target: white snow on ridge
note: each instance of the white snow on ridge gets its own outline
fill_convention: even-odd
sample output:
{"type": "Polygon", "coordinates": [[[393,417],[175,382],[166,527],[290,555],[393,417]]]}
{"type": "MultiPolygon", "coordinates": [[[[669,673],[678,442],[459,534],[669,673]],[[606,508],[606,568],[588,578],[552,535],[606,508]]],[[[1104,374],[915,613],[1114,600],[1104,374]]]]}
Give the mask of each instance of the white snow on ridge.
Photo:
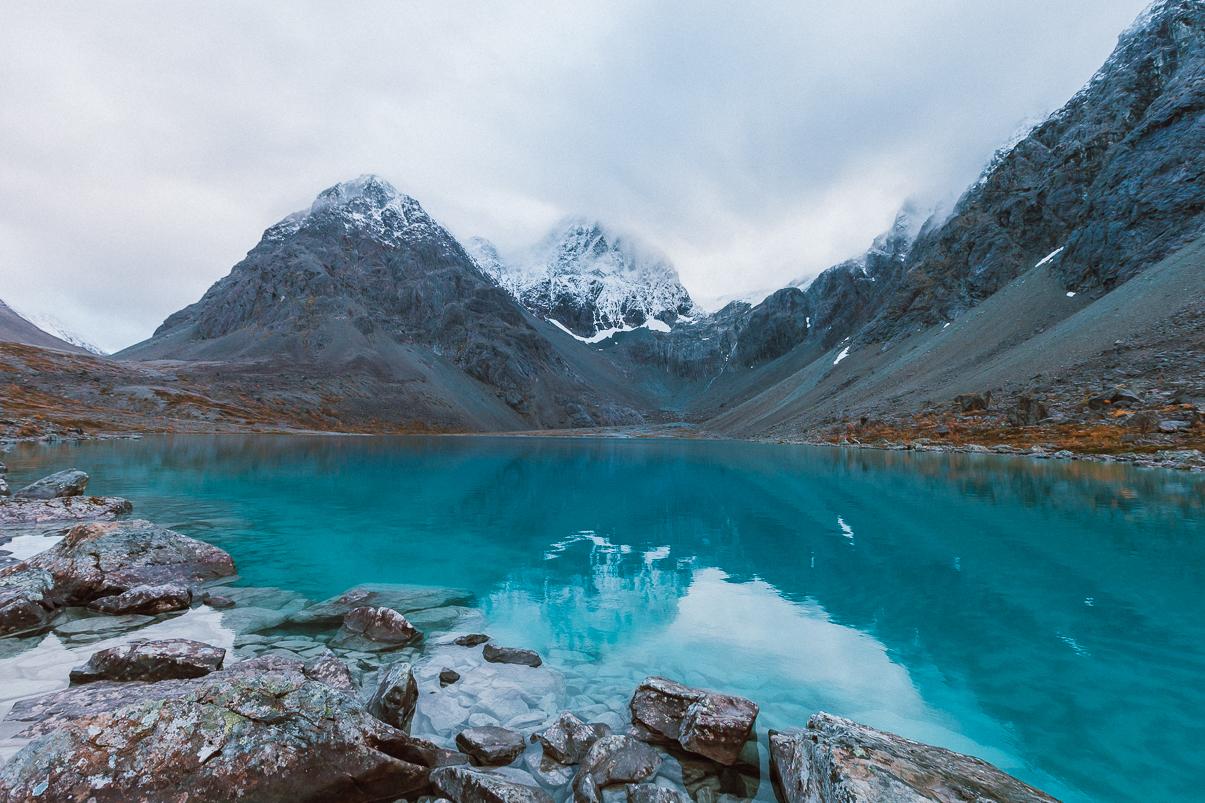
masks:
{"type": "Polygon", "coordinates": [[[850,347],[846,346],[837,356],[833,363],[834,367],[842,361],[848,356],[850,351],[850,347]]]}
{"type": "Polygon", "coordinates": [[[23,319],[45,332],[54,336],[68,343],[100,356],[105,356],[107,352],[75,333],[55,317],[47,314],[33,314],[18,310],[9,305],[10,309],[23,319]]]}
{"type": "MultiPolygon", "coordinates": [[[[481,238],[471,238],[464,246],[479,267],[526,307],[550,318],[549,311],[565,309],[587,312],[593,319],[593,337],[603,338],[629,328],[625,322],[636,312],[654,331],[668,331],[668,325],[656,318],[666,313],[688,315],[695,306],[672,265],[664,257],[625,234],[619,234],[595,222],[572,217],[560,223],[542,242],[522,253],[502,258],[492,244],[481,238]]],[[[598,342],[587,337],[586,342],[598,342]]]]}
{"type": "Polygon", "coordinates": [[[1037,263],[1036,263],[1034,267],[1040,267],[1049,263],[1060,255],[1065,248],[1065,246],[1061,246],[1049,254],[1037,263]]]}

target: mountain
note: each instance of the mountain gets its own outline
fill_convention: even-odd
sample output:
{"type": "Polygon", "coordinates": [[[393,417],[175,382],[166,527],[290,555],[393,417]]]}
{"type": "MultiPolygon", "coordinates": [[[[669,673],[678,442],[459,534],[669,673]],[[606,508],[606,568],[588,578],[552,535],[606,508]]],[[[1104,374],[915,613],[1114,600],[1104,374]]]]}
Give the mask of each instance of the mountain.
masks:
{"type": "Polygon", "coordinates": [[[0,299],[0,342],[12,342],[69,352],[78,353],[90,352],[100,354],[99,350],[76,338],[69,339],[58,332],[54,334],[37,325],[27,317],[19,314],[0,299]]]}
{"type": "Polygon", "coordinates": [[[556,323],[578,338],[594,342],[617,331],[646,326],[666,330],[681,317],[689,316],[695,306],[670,262],[631,237],[614,232],[599,223],[581,218],[568,218],[557,225],[540,243],[511,259],[503,259],[489,241],[475,237],[466,246],[480,267],[533,313],[556,323]]]}
{"type": "Polygon", "coordinates": [[[365,175],[322,191],[308,209],[290,215],[266,230],[258,245],[197,302],[168,317],[151,338],[116,355],[125,360],[259,361],[281,370],[299,371],[319,384],[325,404],[344,408],[348,415],[374,416],[443,429],[511,429],[640,421],[639,413],[606,391],[606,380],[580,378],[597,369],[565,357],[547,338],[550,333],[480,270],[457,241],[414,200],[377,176],[365,175]]]}
{"type": "Polygon", "coordinates": [[[80,335],[54,316],[47,314],[34,314],[23,311],[20,315],[33,324],[44,331],[72,345],[99,356],[103,356],[108,353],[80,335]]]}

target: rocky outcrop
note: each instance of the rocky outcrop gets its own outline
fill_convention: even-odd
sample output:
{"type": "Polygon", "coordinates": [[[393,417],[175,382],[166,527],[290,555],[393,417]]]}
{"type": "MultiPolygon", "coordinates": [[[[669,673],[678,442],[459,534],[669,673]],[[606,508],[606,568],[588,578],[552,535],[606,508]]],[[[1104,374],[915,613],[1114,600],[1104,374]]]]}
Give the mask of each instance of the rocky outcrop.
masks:
{"type": "Polygon", "coordinates": [[[18,500],[51,499],[82,496],[89,480],[88,474],[77,469],[71,469],[58,472],[38,480],[12,493],[13,498],[18,500]]]}
{"type": "Polygon", "coordinates": [[[332,647],[372,652],[395,649],[417,641],[422,635],[404,616],[391,608],[375,607],[362,607],[353,609],[344,616],[342,625],[330,642],[332,647]]]}
{"type": "Polygon", "coordinates": [[[544,754],[555,761],[565,764],[577,764],[589,749],[598,739],[610,734],[610,729],[607,725],[599,723],[586,723],[572,713],[566,711],[561,714],[551,726],[533,736],[542,746],[544,754]]]}
{"type": "Polygon", "coordinates": [[[496,726],[481,726],[464,729],[455,737],[456,745],[473,759],[474,763],[487,766],[498,766],[510,764],[525,750],[525,739],[519,732],[496,726]]]}
{"type": "Polygon", "coordinates": [[[171,639],[155,641],[138,640],[94,653],[84,665],[71,671],[70,680],[74,685],[105,680],[116,681],[154,681],[200,677],[220,669],[226,654],[224,649],[188,639],[171,639]]]}
{"type": "Polygon", "coordinates": [[[74,527],[54,546],[23,562],[0,569],[0,636],[44,624],[54,610],[66,605],[86,605],[101,597],[119,594],[137,586],[169,584],[187,586],[233,574],[234,566],[231,557],[220,549],[142,520],[82,524],[74,527]]]}
{"type": "Polygon", "coordinates": [[[537,787],[516,783],[500,775],[459,766],[446,766],[430,772],[431,784],[440,795],[456,803],[552,803],[552,797],[537,787]]]}
{"type": "Polygon", "coordinates": [[[303,670],[305,675],[310,678],[324,683],[338,690],[354,693],[356,689],[355,683],[350,670],[346,664],[331,652],[328,651],[307,663],[303,670]]]}
{"type": "Polygon", "coordinates": [[[599,803],[602,799],[602,789],[610,785],[622,783],[638,783],[652,778],[660,768],[662,760],[657,751],[645,743],[627,735],[609,735],[601,738],[594,743],[582,759],[581,767],[573,782],[573,796],[576,803],[599,803]]]}
{"type": "Polygon", "coordinates": [[[15,719],[35,722],[21,734],[35,737],[0,772],[0,800],[214,800],[374,801],[416,797],[426,789],[431,768],[459,760],[454,754],[409,736],[373,718],[353,696],[306,676],[300,661],[256,659],[196,679],[140,684],[93,683],[65,691],[14,711],[15,719]]]}
{"type": "Polygon", "coordinates": [[[936,801],[960,803],[967,801],[996,801],[1000,803],[1052,803],[1053,799],[979,759],[909,740],[821,712],[810,719],[804,733],[770,733],[770,767],[775,790],[781,803],[835,803],[936,801]]]}
{"type": "Polygon", "coordinates": [[[418,688],[411,663],[406,662],[396,662],[382,669],[378,685],[368,704],[368,711],[374,716],[400,730],[408,732],[413,718],[418,697],[418,688]]]}
{"type": "Polygon", "coordinates": [[[24,500],[0,501],[0,526],[37,525],[61,522],[114,520],[133,511],[133,505],[128,500],[114,497],[68,497],[44,500],[24,500]]]}
{"type": "Polygon", "coordinates": [[[497,646],[488,642],[483,649],[483,656],[485,660],[493,663],[516,664],[537,667],[541,666],[542,660],[538,653],[526,649],[497,646]]]}
{"type": "Polygon", "coordinates": [[[743,698],[690,687],[659,677],[649,677],[637,687],[630,703],[632,722],[653,737],[675,742],[684,749],[725,765],[736,764],[745,745],[753,735],[754,724],[759,710],[755,703],[743,698]]]}
{"type": "Polygon", "coordinates": [[[192,601],[192,592],[187,586],[176,584],[162,584],[158,585],[138,585],[119,594],[102,597],[91,602],[87,607],[100,612],[114,615],[131,614],[146,614],[151,615],[188,609],[192,601]]]}

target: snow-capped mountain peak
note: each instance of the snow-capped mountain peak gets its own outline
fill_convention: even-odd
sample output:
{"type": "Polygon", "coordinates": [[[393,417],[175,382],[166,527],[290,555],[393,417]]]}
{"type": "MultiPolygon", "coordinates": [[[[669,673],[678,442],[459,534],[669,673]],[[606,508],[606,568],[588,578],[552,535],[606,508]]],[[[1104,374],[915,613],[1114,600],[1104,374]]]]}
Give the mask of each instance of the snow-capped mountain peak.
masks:
{"type": "Polygon", "coordinates": [[[465,246],[480,268],[528,308],[580,338],[593,341],[602,333],[613,333],[642,326],[661,328],[690,313],[694,306],[671,263],[665,257],[628,235],[581,216],[563,219],[538,244],[512,257],[503,257],[490,242],[473,237],[465,246]]]}
{"type": "Polygon", "coordinates": [[[363,232],[386,243],[394,242],[403,237],[413,237],[440,233],[444,230],[432,220],[416,199],[397,190],[390,182],[376,175],[366,174],[325,189],[318,195],[308,209],[292,213],[265,231],[265,240],[279,240],[288,237],[308,226],[334,221],[341,224],[347,229],[363,232]]]}
{"type": "Polygon", "coordinates": [[[59,319],[47,313],[32,313],[16,309],[9,305],[9,309],[23,319],[41,330],[63,341],[97,355],[104,356],[108,353],[73,331],[59,319]]]}

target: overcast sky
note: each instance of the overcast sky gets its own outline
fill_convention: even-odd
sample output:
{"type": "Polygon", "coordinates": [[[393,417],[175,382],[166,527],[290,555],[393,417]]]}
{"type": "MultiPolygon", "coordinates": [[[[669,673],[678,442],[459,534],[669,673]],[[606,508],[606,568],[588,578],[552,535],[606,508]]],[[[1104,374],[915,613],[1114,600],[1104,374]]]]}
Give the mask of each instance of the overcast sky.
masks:
{"type": "Polygon", "coordinates": [[[5,2],[0,35],[0,298],[33,313],[51,313],[104,348],[116,349],[147,337],[166,315],[195,300],[251,248],[265,228],[339,180],[370,171],[384,175],[462,238],[481,233],[507,248],[528,243],[564,214],[584,213],[637,234],[670,256],[691,294],[703,299],[777,286],[862,251],[909,195],[928,200],[959,193],[1020,123],[1056,109],[1091,76],[1146,0],[886,0],[762,3],[660,2],[416,3],[53,3],[5,2]]]}

